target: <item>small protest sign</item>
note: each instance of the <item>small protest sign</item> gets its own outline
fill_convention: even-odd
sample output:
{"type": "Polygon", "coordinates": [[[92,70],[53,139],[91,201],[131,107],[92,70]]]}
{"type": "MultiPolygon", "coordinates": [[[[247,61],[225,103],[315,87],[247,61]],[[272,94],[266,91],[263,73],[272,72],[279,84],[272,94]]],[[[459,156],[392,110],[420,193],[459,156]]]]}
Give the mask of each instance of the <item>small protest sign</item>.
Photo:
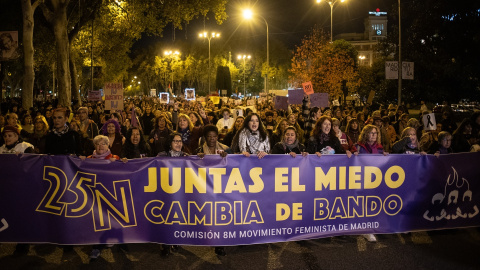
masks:
{"type": "Polygon", "coordinates": [[[294,89],[292,90],[288,90],[288,103],[291,104],[302,104],[303,99],[304,97],[304,93],[303,89],[294,89]]]}
{"type": "Polygon", "coordinates": [[[429,114],[423,115],[423,119],[422,117],[423,122],[424,130],[436,130],[436,121],[434,112],[429,114]]]}
{"type": "Polygon", "coordinates": [[[275,109],[283,110],[287,110],[288,108],[288,97],[280,96],[275,96],[274,101],[275,105],[275,109]]]}
{"type": "Polygon", "coordinates": [[[314,93],[309,96],[310,98],[310,107],[318,107],[322,108],[329,107],[328,93],[314,93]]]}
{"type": "Polygon", "coordinates": [[[307,83],[302,83],[303,89],[305,93],[305,94],[310,95],[314,93],[313,87],[311,82],[305,82],[307,83]]]}

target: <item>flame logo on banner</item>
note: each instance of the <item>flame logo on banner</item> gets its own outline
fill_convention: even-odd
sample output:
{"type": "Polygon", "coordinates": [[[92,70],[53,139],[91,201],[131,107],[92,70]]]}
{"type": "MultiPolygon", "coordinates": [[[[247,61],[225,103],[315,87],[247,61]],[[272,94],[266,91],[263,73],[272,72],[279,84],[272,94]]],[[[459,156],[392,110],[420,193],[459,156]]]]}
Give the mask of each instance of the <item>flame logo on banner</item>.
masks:
{"type": "Polygon", "coordinates": [[[433,221],[439,221],[443,219],[450,220],[454,220],[458,218],[472,218],[479,214],[479,210],[477,205],[472,205],[472,196],[473,196],[468,180],[464,178],[460,179],[456,170],[452,166],[453,173],[448,176],[443,193],[437,193],[432,198],[432,207],[430,210],[426,210],[423,216],[426,220],[433,221]]]}

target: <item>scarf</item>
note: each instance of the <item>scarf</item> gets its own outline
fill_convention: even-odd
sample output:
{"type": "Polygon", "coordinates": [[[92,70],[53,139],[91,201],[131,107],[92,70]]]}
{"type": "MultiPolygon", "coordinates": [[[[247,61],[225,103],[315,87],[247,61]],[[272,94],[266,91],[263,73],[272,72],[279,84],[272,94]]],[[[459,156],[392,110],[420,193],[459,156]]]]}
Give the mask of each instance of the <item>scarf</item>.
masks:
{"type": "Polygon", "coordinates": [[[371,145],[367,143],[364,144],[366,145],[364,145],[367,151],[372,154],[378,154],[378,146],[376,142],[375,143],[371,145]]]}
{"type": "Polygon", "coordinates": [[[183,156],[183,152],[181,151],[170,150],[169,152],[171,157],[179,157],[183,156]]]}
{"type": "Polygon", "coordinates": [[[293,149],[297,148],[299,143],[298,140],[299,139],[296,139],[293,144],[287,144],[284,140],[282,143],[283,147],[285,151],[292,152],[292,148],[293,149]]]}
{"type": "Polygon", "coordinates": [[[191,133],[189,129],[187,128],[188,129],[184,129],[180,130],[181,136],[182,134],[182,139],[183,143],[185,143],[189,140],[190,136],[191,133]]]}
{"type": "Polygon", "coordinates": [[[322,132],[320,135],[319,140],[320,144],[322,144],[326,141],[329,141],[330,138],[329,135],[322,132]]]}
{"type": "Polygon", "coordinates": [[[106,159],[106,156],[107,158],[110,154],[111,156],[111,154],[110,150],[108,150],[103,154],[97,154],[95,149],[93,153],[91,156],[92,158],[97,159],[106,159]]]}
{"type": "Polygon", "coordinates": [[[269,152],[270,148],[269,149],[269,145],[268,136],[264,141],[260,141],[260,135],[258,129],[257,131],[252,133],[249,129],[245,128],[240,132],[239,137],[239,145],[240,151],[245,151],[254,154],[260,151],[269,152]]]}
{"type": "Polygon", "coordinates": [[[58,130],[54,128],[53,131],[54,134],[60,137],[65,134],[69,131],[69,128],[67,124],[65,124],[64,127],[63,131],[58,131],[58,130]]]}

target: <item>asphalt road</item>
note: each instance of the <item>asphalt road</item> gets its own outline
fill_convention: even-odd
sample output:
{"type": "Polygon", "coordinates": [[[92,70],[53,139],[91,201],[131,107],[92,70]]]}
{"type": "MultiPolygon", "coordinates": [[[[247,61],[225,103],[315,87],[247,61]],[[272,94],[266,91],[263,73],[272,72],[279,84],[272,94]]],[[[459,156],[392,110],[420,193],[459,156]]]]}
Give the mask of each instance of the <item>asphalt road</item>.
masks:
{"type": "Polygon", "coordinates": [[[15,253],[16,244],[0,244],[0,269],[192,269],[382,269],[480,269],[480,228],[419,232],[404,234],[377,235],[378,241],[374,243],[367,242],[362,236],[334,237],[305,241],[230,247],[226,247],[227,257],[218,257],[212,247],[183,246],[169,256],[161,255],[162,245],[150,243],[142,244],[129,244],[124,247],[118,245],[103,250],[99,259],[91,260],[89,256],[92,246],[74,246],[73,251],[67,252],[57,245],[31,245],[26,256],[15,253]]]}

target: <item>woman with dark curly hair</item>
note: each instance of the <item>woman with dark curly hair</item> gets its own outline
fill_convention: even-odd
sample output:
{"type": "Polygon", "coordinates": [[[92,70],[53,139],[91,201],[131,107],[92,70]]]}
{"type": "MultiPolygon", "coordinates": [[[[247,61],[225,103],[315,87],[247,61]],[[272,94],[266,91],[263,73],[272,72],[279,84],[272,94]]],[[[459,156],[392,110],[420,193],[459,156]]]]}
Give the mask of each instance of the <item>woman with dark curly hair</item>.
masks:
{"type": "Polygon", "coordinates": [[[172,128],[172,124],[164,113],[155,118],[154,127],[149,136],[149,143],[154,154],[159,153],[165,151],[168,147],[168,139],[171,133],[173,132],[172,128]]]}
{"type": "Polygon", "coordinates": [[[349,150],[345,151],[342,146],[332,127],[332,119],[328,116],[325,115],[320,117],[317,121],[309,139],[307,143],[307,152],[311,154],[316,154],[319,158],[323,154],[342,154],[346,153],[350,157],[352,153],[349,150]]]}
{"type": "Polygon", "coordinates": [[[345,131],[345,132],[351,139],[355,144],[359,139],[359,136],[361,131],[359,122],[356,118],[352,118],[347,124],[345,131]]]}
{"type": "Polygon", "coordinates": [[[123,160],[127,159],[142,158],[151,156],[151,151],[150,146],[146,142],[143,135],[142,131],[137,127],[131,127],[127,132],[126,137],[126,141],[122,148],[121,157],[123,160]]]}
{"type": "Polygon", "coordinates": [[[124,136],[121,133],[121,128],[120,123],[113,119],[109,119],[111,120],[106,121],[100,130],[101,133],[109,138],[109,148],[112,153],[112,154],[120,156],[121,155],[122,147],[126,140],[124,136]]]}

